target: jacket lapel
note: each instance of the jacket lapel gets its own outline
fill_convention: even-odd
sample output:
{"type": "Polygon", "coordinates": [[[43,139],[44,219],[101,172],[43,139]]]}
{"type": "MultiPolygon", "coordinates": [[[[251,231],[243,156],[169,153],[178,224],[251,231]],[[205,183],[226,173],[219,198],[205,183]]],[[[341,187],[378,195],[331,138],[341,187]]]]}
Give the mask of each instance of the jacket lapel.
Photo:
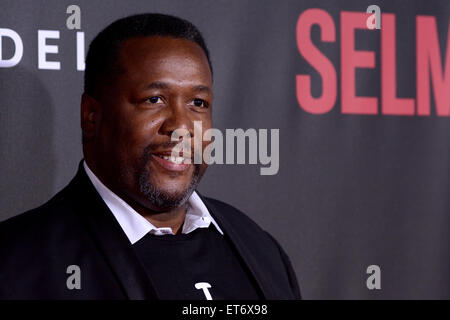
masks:
{"type": "Polygon", "coordinates": [[[264,272],[261,267],[261,263],[253,253],[245,241],[225,217],[227,212],[223,212],[219,208],[203,196],[197,191],[197,192],[214,218],[223,230],[226,235],[228,236],[252,274],[260,288],[266,300],[272,300],[277,299],[274,290],[264,274],[264,272]]]}
{"type": "Polygon", "coordinates": [[[111,212],[93,186],[80,163],[80,165],[76,176],[71,183],[76,190],[78,208],[80,213],[84,218],[87,228],[124,291],[128,298],[134,300],[157,299],[156,293],[142,265],[138,259],[131,244],[123,231],[111,212]]]}

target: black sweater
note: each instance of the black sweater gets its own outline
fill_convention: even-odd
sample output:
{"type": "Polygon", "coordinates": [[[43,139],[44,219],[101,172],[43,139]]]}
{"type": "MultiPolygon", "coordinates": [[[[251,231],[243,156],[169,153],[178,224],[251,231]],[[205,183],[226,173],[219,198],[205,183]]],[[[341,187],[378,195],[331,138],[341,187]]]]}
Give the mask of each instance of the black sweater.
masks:
{"type": "Polygon", "coordinates": [[[220,234],[212,224],[209,228],[199,228],[187,234],[157,236],[148,234],[133,245],[148,274],[152,278],[155,291],[160,298],[165,299],[196,300],[206,300],[208,295],[204,293],[203,285],[194,285],[206,282],[207,290],[212,300],[229,299],[253,300],[262,298],[255,281],[225,236],[220,234]]]}

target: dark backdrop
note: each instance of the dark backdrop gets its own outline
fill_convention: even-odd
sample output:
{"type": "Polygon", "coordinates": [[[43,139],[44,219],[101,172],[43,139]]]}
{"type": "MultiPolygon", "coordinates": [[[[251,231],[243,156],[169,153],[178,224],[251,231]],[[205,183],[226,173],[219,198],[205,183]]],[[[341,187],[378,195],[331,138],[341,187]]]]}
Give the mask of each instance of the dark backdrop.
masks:
{"type": "MultiPolygon", "coordinates": [[[[416,16],[431,16],[435,19],[439,48],[443,88],[440,93],[450,92],[450,71],[445,76],[444,65],[450,70],[449,27],[450,1],[249,1],[240,0],[152,1],[62,1],[0,0],[0,27],[15,30],[23,41],[24,53],[19,65],[0,70],[0,221],[43,203],[70,181],[81,158],[79,106],[84,74],[76,68],[76,30],[68,30],[66,8],[71,4],[79,4],[81,11],[81,31],[85,33],[86,48],[94,36],[109,23],[126,15],[145,12],[169,13],[190,20],[202,31],[210,48],[214,70],[214,126],[218,128],[280,128],[280,169],[276,176],[260,176],[258,165],[217,165],[210,167],[199,188],[204,194],[228,202],[244,211],[278,239],[291,258],[305,299],[327,298],[450,298],[450,196],[450,134],[449,116],[437,113],[435,98],[431,93],[429,115],[388,115],[381,112],[379,102],[377,114],[344,113],[341,101],[341,72],[347,65],[341,65],[341,15],[343,11],[364,12],[369,5],[377,4],[383,13],[394,13],[396,18],[397,97],[416,99],[416,16]],[[311,75],[313,97],[321,96],[322,82],[319,73],[297,49],[296,26],[299,15],[311,8],[321,8],[331,17],[335,27],[335,42],[321,42],[319,26],[314,26],[310,33],[313,42],[334,66],[337,76],[337,97],[332,109],[322,114],[307,112],[296,100],[296,74],[311,75]],[[61,70],[38,70],[38,30],[59,30],[60,37],[46,43],[59,46],[59,54],[48,54],[47,59],[61,62],[61,70]],[[366,268],[374,264],[381,267],[381,290],[368,290],[366,268]]],[[[385,30],[380,30],[355,30],[356,50],[374,51],[376,67],[356,69],[356,95],[382,98],[380,33],[385,30]]],[[[10,58],[14,51],[11,39],[2,38],[3,59],[10,58]]],[[[440,110],[449,109],[450,100],[443,99],[440,110]]]]}

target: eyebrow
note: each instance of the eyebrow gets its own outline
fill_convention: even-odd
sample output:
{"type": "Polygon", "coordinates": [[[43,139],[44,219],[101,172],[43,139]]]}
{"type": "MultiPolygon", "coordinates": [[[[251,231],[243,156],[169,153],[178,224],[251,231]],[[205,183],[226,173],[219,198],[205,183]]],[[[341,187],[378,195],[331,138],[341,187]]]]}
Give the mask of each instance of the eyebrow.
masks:
{"type": "Polygon", "coordinates": [[[208,86],[202,85],[197,85],[193,87],[194,90],[200,92],[210,93],[211,91],[211,90],[208,86]]]}
{"type": "Polygon", "coordinates": [[[153,82],[149,84],[146,88],[147,89],[165,89],[169,88],[169,85],[167,83],[156,81],[158,82],[153,82]]]}
{"type": "MultiPolygon", "coordinates": [[[[147,90],[152,89],[169,89],[170,87],[171,86],[167,83],[159,81],[157,81],[150,83],[146,88],[147,90]]],[[[195,91],[200,92],[210,93],[212,91],[211,90],[208,86],[204,85],[196,85],[191,88],[195,91]]]]}

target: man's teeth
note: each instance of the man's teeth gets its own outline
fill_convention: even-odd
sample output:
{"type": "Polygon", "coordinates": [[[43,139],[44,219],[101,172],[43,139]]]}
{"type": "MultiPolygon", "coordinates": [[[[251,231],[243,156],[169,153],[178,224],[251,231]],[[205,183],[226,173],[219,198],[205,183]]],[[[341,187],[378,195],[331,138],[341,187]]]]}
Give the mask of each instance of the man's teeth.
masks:
{"type": "Polygon", "coordinates": [[[183,163],[184,159],[184,157],[179,157],[167,156],[163,155],[162,158],[166,160],[170,161],[174,163],[179,164],[183,163]]]}

